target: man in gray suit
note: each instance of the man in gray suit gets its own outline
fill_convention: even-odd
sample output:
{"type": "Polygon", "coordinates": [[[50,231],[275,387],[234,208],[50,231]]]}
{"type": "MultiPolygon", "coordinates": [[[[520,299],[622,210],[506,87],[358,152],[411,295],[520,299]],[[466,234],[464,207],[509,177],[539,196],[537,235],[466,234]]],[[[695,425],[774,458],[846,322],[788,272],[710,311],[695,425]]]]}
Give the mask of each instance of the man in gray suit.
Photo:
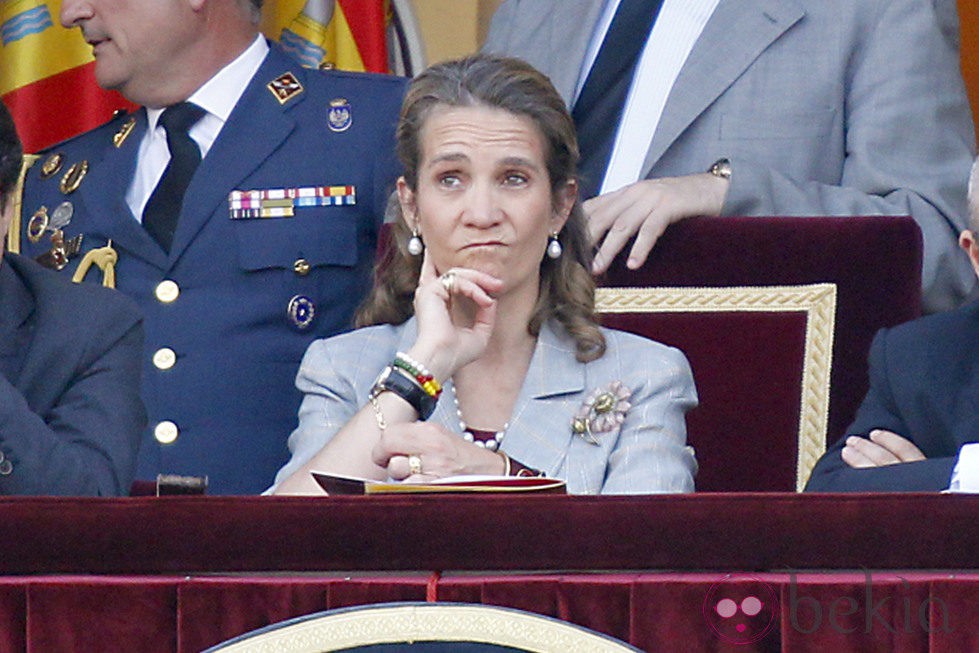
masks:
{"type": "MultiPolygon", "coordinates": [[[[584,202],[593,237],[601,243],[594,270],[600,273],[635,234],[627,265],[638,268],[668,224],[696,215],[913,215],[922,230],[925,248],[923,278],[925,309],[930,312],[956,307],[977,284],[967,259],[957,248],[957,234],[965,228],[965,186],[975,148],[975,136],[958,60],[958,17],[952,0],[664,0],[638,54],[624,106],[604,127],[616,134],[599,194],[584,202]]],[[[614,22],[615,10],[631,0],[505,0],[494,18],[484,50],[522,57],[549,75],[568,104],[573,108],[614,22]]]]}

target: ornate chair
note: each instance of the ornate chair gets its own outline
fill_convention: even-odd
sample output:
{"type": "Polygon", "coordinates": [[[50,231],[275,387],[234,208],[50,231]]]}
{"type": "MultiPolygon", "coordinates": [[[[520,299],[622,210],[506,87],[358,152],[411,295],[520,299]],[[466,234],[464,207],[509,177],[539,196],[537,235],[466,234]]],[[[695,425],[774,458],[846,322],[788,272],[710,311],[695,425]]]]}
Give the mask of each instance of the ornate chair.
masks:
{"type": "Polygon", "coordinates": [[[912,319],[920,312],[921,236],[915,222],[905,217],[784,218],[695,218],[670,226],[641,270],[630,271],[618,260],[602,280],[597,303],[606,325],[642,334],[682,349],[691,361],[701,405],[688,415],[689,442],[696,448],[700,465],[696,488],[708,491],[800,491],[824,446],[844,433],[867,389],[866,354],[877,329],[912,319]]]}

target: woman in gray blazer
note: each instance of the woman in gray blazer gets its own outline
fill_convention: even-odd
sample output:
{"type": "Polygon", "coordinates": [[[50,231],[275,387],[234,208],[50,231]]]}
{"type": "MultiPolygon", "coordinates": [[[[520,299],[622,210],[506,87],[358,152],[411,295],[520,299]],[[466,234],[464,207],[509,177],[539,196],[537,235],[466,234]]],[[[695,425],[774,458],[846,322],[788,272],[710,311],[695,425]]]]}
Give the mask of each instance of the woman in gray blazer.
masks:
{"type": "Polygon", "coordinates": [[[393,245],[380,265],[373,291],[359,313],[360,330],[312,343],[301,364],[296,385],[305,393],[297,428],[288,440],[293,459],[276,476],[276,493],[319,493],[310,470],[367,478],[421,481],[462,474],[544,475],[565,479],[571,493],[639,493],[692,491],[696,462],[685,436],[684,413],[697,404],[690,368],[682,352],[634,335],[599,327],[594,310],[594,290],[584,218],[577,200],[575,169],[578,153],[572,120],[552,84],[531,66],[514,59],[478,56],[434,66],[413,81],[402,107],[397,146],[405,174],[398,181],[398,219],[392,229],[393,245]]]}

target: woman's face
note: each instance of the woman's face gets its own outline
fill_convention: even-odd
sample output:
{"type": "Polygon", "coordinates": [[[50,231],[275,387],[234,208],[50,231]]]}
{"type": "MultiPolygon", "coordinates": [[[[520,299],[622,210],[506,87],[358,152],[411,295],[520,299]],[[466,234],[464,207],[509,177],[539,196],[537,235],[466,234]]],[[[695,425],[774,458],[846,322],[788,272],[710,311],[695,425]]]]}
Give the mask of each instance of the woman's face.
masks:
{"type": "Polygon", "coordinates": [[[572,180],[561,189],[556,209],[546,165],[546,145],[543,137],[531,119],[501,109],[478,106],[474,107],[435,107],[422,125],[417,189],[412,192],[402,178],[397,188],[408,227],[417,227],[439,274],[453,267],[475,268],[504,280],[503,294],[524,291],[536,297],[539,280],[539,267],[546,250],[549,234],[562,228],[575,201],[576,188],[572,180]]]}

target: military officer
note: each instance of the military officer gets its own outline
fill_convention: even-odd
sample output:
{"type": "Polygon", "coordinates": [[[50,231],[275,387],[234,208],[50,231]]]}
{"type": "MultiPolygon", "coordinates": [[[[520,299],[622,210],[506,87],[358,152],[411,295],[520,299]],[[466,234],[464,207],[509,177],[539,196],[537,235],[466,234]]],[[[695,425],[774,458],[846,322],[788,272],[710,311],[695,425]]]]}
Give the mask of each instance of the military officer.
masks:
{"type": "Polygon", "coordinates": [[[287,458],[286,437],[294,427],[300,395],[292,383],[308,342],[349,328],[352,313],[368,286],[382,210],[396,176],[392,137],[405,81],[394,77],[305,69],[258,34],[259,0],[63,0],[60,20],[67,27],[78,27],[93,48],[97,81],[145,107],[44,152],[26,179],[21,239],[24,251],[71,275],[105,276],[90,266],[93,257],[144,310],[146,329],[144,396],[149,417],[136,477],[150,480],[160,473],[209,477],[210,493],[254,493],[266,488],[287,458]]]}

